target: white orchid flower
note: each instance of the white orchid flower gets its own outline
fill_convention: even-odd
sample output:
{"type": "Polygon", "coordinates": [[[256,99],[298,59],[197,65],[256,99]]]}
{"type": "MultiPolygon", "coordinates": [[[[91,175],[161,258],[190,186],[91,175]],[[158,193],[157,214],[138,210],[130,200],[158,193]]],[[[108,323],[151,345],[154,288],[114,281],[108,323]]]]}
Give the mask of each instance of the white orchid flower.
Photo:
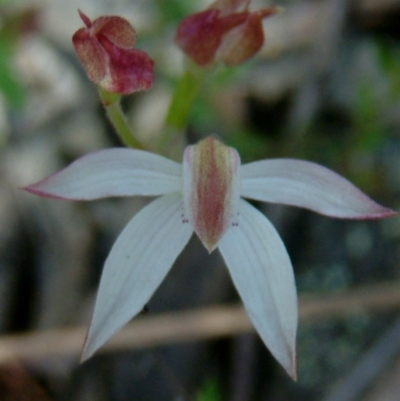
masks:
{"type": "Polygon", "coordinates": [[[298,318],[296,288],[291,262],[281,238],[266,217],[242,198],[302,207],[332,217],[354,219],[376,219],[391,216],[397,213],[374,202],[349,182],[332,171],[311,162],[287,159],[264,160],[242,165],[237,150],[226,146],[213,137],[208,137],[197,144],[186,148],[182,165],[160,156],[144,151],[120,148],[103,150],[82,157],[63,170],[25,189],[37,195],[70,200],[89,200],[117,196],[159,196],[134,216],[117,239],[105,263],[91,323],[81,359],[87,359],[125,324],[143,308],[167,274],[194,231],[210,253],[218,247],[253,324],[267,347],[292,378],[296,378],[296,363],[295,342],[298,318]]]}

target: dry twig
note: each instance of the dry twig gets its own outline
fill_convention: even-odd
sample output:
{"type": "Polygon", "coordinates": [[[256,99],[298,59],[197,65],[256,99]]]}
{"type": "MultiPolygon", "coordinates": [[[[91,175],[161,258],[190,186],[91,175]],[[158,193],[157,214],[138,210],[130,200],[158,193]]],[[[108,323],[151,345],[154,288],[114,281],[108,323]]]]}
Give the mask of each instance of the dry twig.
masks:
{"type": "MultiPolygon", "coordinates": [[[[242,306],[215,306],[196,310],[165,314],[159,316],[138,318],[122,330],[102,348],[100,352],[165,345],[175,343],[212,339],[240,334],[254,330],[242,306]]],[[[398,282],[391,284],[379,285],[371,287],[325,295],[303,295],[300,299],[300,321],[307,321],[336,318],[360,311],[366,311],[374,313],[396,309],[400,309],[400,286],[398,282]]],[[[0,337],[0,363],[4,363],[15,359],[28,360],[59,356],[76,356],[80,353],[87,328],[82,326],[75,328],[67,328],[13,335],[0,337]]]]}

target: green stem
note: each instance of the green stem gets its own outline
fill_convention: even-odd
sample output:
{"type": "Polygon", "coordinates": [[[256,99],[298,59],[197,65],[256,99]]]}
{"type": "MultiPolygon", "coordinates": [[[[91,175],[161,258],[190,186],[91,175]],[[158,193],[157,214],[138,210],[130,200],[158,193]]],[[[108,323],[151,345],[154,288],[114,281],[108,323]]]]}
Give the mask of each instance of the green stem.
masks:
{"type": "Polygon", "coordinates": [[[107,92],[98,86],[98,91],[103,105],[106,109],[107,115],[116,132],[122,141],[125,145],[131,148],[140,149],[144,150],[144,147],[134,136],[128,126],[120,105],[121,94],[107,92]]]}
{"type": "Polygon", "coordinates": [[[165,122],[164,130],[159,142],[160,150],[162,151],[169,147],[187,127],[192,106],[202,86],[207,70],[188,63],[187,67],[176,86],[168,111],[165,122]]]}

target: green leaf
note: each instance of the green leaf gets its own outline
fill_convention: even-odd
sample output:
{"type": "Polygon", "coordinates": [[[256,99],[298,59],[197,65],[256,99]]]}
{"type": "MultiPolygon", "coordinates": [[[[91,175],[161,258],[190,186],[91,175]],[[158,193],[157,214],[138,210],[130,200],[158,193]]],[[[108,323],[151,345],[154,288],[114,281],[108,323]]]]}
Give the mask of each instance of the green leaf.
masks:
{"type": "Polygon", "coordinates": [[[206,380],[201,389],[197,394],[197,395],[195,399],[197,401],[221,401],[222,398],[221,395],[220,389],[218,383],[216,379],[211,378],[206,380]]]}
{"type": "Polygon", "coordinates": [[[181,0],[156,0],[156,4],[159,9],[161,14],[162,14],[163,18],[166,22],[178,23],[184,18],[190,14],[197,11],[202,11],[200,10],[196,10],[196,6],[199,5],[198,1],[190,0],[183,1],[181,0]]]}
{"type": "Polygon", "coordinates": [[[23,107],[25,100],[25,90],[15,71],[14,60],[13,61],[14,53],[14,43],[4,40],[0,37],[0,91],[4,97],[7,103],[11,108],[18,109],[23,107]]]}
{"type": "Polygon", "coordinates": [[[390,82],[390,86],[391,96],[394,100],[398,100],[400,97],[400,48],[398,45],[398,43],[380,40],[376,42],[378,54],[378,58],[381,66],[390,82]]]}
{"type": "Polygon", "coordinates": [[[356,140],[355,144],[356,148],[368,151],[375,151],[381,146],[386,136],[385,128],[381,116],[382,111],[380,107],[373,87],[369,81],[364,81],[359,84],[357,101],[355,110],[354,111],[354,124],[356,136],[356,140]]]}

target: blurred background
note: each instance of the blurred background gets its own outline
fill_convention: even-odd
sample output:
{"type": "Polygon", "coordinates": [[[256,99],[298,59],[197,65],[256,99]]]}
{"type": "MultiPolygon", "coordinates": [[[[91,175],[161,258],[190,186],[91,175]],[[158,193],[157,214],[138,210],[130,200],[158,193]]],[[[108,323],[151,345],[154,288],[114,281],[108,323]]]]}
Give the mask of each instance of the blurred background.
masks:
{"type": "MultiPolygon", "coordinates": [[[[18,189],[53,173],[81,155],[97,149],[120,145],[105,116],[94,86],[88,80],[73,51],[71,36],[82,25],[77,12],[78,7],[91,18],[107,14],[119,14],[132,22],[138,32],[138,47],[149,53],[156,63],[156,80],[151,91],[127,97],[123,105],[133,129],[149,145],[159,136],[174,85],[182,72],[184,58],[173,42],[174,31],[182,17],[205,8],[210,2],[203,0],[55,0],[39,2],[27,0],[0,0],[0,401],[89,401],[166,400],[229,401],[391,401],[400,400],[400,219],[396,218],[379,221],[349,221],[329,219],[300,209],[263,204],[257,205],[268,216],[282,236],[293,262],[300,299],[300,317],[298,339],[298,383],[293,383],[270,354],[249,325],[219,252],[208,253],[194,236],[142,314],[131,323],[125,337],[80,366],[79,355],[90,319],[103,263],[118,233],[148,199],[110,199],[87,203],[57,201],[36,197],[18,189]]],[[[394,0],[281,0],[274,4],[285,7],[286,12],[265,21],[266,43],[258,55],[244,65],[231,69],[220,67],[211,71],[193,108],[185,141],[189,144],[215,132],[226,144],[237,147],[243,162],[272,157],[288,157],[312,160],[339,172],[383,205],[400,210],[400,1],[394,0]]],[[[251,10],[271,4],[264,0],[252,0],[251,10]]]]}

